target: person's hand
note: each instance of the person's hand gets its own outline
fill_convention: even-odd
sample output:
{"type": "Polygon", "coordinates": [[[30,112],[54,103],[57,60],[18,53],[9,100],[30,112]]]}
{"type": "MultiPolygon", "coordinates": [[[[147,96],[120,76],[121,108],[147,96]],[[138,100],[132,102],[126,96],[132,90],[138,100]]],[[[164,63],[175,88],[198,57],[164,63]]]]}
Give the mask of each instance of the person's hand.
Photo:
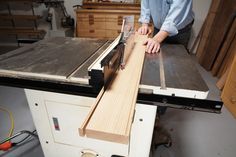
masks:
{"type": "Polygon", "coordinates": [[[149,28],[148,24],[145,23],[143,24],[142,25],[138,30],[138,33],[142,35],[150,34],[151,33],[151,29],[149,28]]]}
{"type": "Polygon", "coordinates": [[[149,38],[142,44],[146,45],[146,49],[145,52],[150,53],[158,53],[160,49],[160,43],[156,40],[153,38],[149,38]]]}

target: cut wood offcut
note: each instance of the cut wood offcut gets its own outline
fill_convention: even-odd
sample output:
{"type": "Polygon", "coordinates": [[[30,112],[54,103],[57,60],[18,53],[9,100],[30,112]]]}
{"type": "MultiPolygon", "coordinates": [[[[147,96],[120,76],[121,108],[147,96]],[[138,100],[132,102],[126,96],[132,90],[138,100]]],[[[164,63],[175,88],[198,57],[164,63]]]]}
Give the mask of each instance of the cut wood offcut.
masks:
{"type": "Polygon", "coordinates": [[[81,136],[86,135],[87,137],[109,141],[119,143],[128,144],[129,142],[131,127],[133,119],[138,90],[145,54],[145,47],[142,42],[148,37],[141,35],[135,34],[134,39],[134,45],[130,55],[125,66],[125,70],[119,70],[114,77],[107,89],[103,93],[103,91],[98,95],[97,99],[84,123],[79,130],[81,136]]]}

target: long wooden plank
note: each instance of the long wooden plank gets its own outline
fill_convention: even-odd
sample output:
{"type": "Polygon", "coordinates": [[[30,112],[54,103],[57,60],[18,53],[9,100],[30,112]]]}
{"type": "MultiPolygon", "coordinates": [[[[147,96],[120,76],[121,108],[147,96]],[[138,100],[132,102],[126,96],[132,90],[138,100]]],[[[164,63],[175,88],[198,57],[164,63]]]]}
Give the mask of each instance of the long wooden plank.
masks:
{"type": "Polygon", "coordinates": [[[90,9],[107,9],[116,10],[120,9],[135,10],[139,10],[140,12],[140,3],[128,3],[112,2],[113,3],[109,2],[83,2],[82,8],[87,9],[85,8],[90,9]]]}
{"type": "Polygon", "coordinates": [[[233,22],[229,31],[227,34],[226,40],[223,43],[223,45],[219,52],[219,54],[216,59],[216,61],[215,61],[212,69],[212,73],[214,76],[217,75],[218,72],[223,63],[224,60],[227,55],[228,52],[234,39],[235,37],[236,39],[236,19],[234,19],[234,22],[233,22]]]}
{"type": "Polygon", "coordinates": [[[221,77],[217,82],[216,85],[218,88],[218,89],[222,90],[224,87],[227,77],[229,73],[229,69],[227,69],[227,70],[221,77]]]}
{"type": "Polygon", "coordinates": [[[206,54],[205,49],[207,45],[208,41],[208,38],[210,34],[212,26],[214,22],[216,14],[221,2],[221,0],[212,0],[211,6],[209,10],[208,14],[204,22],[202,33],[202,35],[199,41],[198,47],[197,48],[196,55],[198,59],[199,62],[201,63],[204,59],[206,54]]]}
{"type": "Polygon", "coordinates": [[[14,20],[19,19],[19,20],[23,19],[28,20],[36,20],[42,18],[41,16],[37,15],[14,15],[4,14],[0,14],[0,19],[8,20],[12,20],[13,19],[14,20]]]}
{"type": "Polygon", "coordinates": [[[236,9],[236,5],[235,0],[224,0],[222,3],[220,8],[216,15],[216,19],[214,22],[214,27],[212,27],[211,31],[206,48],[204,50],[206,54],[206,55],[201,63],[201,65],[206,69],[210,71],[213,65],[213,64],[219,53],[220,48],[222,43],[225,39],[226,34],[229,26],[232,20],[232,18],[234,15],[236,9]]]}
{"type": "Polygon", "coordinates": [[[217,77],[220,77],[227,71],[228,67],[229,69],[233,61],[234,57],[236,54],[236,35],[234,39],[232,42],[228,51],[227,52],[226,56],[225,56],[221,66],[217,74],[217,77]]]}
{"type": "Polygon", "coordinates": [[[224,89],[221,96],[224,103],[224,104],[228,110],[232,113],[235,118],[236,118],[236,72],[235,74],[236,68],[236,57],[235,55],[233,63],[230,69],[229,74],[227,78],[226,83],[224,87],[224,89]]]}
{"type": "Polygon", "coordinates": [[[85,135],[85,131],[86,127],[88,124],[88,123],[92,116],[98,104],[104,93],[104,88],[102,88],[99,93],[94,104],[92,106],[85,120],[82,125],[79,129],[79,132],[80,136],[84,136],[85,135]]]}
{"type": "Polygon", "coordinates": [[[114,142],[127,144],[129,141],[131,126],[134,114],[134,110],[136,102],[138,91],[138,87],[141,75],[142,69],[145,53],[145,47],[142,42],[148,37],[146,36],[139,35],[135,34],[135,44],[133,50],[128,59],[124,70],[120,70],[114,78],[108,88],[103,95],[98,104],[86,127],[85,132],[86,136],[89,137],[114,142]]]}

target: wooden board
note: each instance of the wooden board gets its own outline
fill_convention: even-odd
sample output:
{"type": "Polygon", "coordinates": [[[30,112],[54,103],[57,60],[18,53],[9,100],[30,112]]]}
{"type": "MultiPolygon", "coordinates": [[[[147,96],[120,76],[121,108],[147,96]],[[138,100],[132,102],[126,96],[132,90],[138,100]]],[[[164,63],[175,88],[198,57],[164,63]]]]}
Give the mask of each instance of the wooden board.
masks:
{"type": "Polygon", "coordinates": [[[234,61],[230,69],[229,75],[226,81],[226,83],[223,91],[222,96],[221,96],[225,106],[226,106],[228,110],[232,113],[235,118],[236,118],[236,72],[235,74],[236,68],[236,57],[234,57],[234,61]]]}
{"type": "Polygon", "coordinates": [[[198,59],[199,62],[201,63],[205,57],[205,52],[204,50],[207,45],[209,34],[210,36],[211,29],[215,19],[216,14],[222,0],[212,0],[211,6],[209,10],[208,14],[204,22],[204,27],[202,31],[202,35],[200,39],[196,53],[196,55],[198,59]]]}
{"type": "Polygon", "coordinates": [[[83,1],[83,3],[82,8],[93,9],[107,9],[116,10],[121,9],[136,10],[140,10],[140,3],[128,3],[112,2],[100,2],[96,1],[96,2],[87,1],[83,1]]]}
{"type": "Polygon", "coordinates": [[[235,0],[225,0],[221,2],[220,8],[216,15],[215,20],[213,24],[214,27],[212,27],[209,37],[207,45],[205,49],[204,50],[206,55],[201,63],[205,69],[210,70],[211,70],[212,67],[214,62],[217,57],[222,43],[225,38],[227,30],[229,29],[229,26],[235,13],[236,7],[236,5],[235,0]]]}
{"type": "Polygon", "coordinates": [[[0,19],[9,20],[36,20],[41,18],[41,16],[37,15],[14,15],[4,14],[0,14],[0,19]]]}
{"type": "Polygon", "coordinates": [[[25,34],[30,35],[41,35],[41,36],[45,34],[46,32],[43,30],[36,30],[33,28],[22,28],[18,27],[14,28],[4,27],[0,27],[0,34],[14,35],[18,34],[19,35],[27,35],[25,34]]]}
{"type": "Polygon", "coordinates": [[[234,57],[236,54],[236,36],[235,36],[227,52],[226,56],[225,56],[221,66],[220,67],[217,74],[218,77],[221,77],[227,70],[228,69],[231,67],[234,57]]]}
{"type": "MultiPolygon", "coordinates": [[[[124,70],[118,71],[116,77],[115,75],[111,83],[106,90],[101,99],[99,96],[99,102],[89,121],[88,121],[85,129],[85,133],[87,137],[99,139],[114,142],[128,144],[130,135],[131,125],[133,120],[134,112],[138,91],[138,87],[141,75],[142,69],[145,53],[145,46],[141,43],[148,37],[135,34],[135,44],[132,52],[129,57],[124,70]]],[[[81,129],[83,130],[84,125],[81,129]]]]}
{"type": "Polygon", "coordinates": [[[227,69],[227,70],[221,77],[217,82],[216,85],[221,91],[223,89],[227,78],[229,73],[229,69],[227,69]]]}
{"type": "Polygon", "coordinates": [[[235,18],[228,33],[227,34],[226,40],[223,43],[223,45],[219,52],[219,56],[218,54],[216,61],[214,63],[212,70],[211,70],[213,75],[216,76],[219,71],[221,66],[223,66],[222,64],[227,55],[228,52],[230,48],[233,43],[233,40],[236,40],[235,37],[236,39],[236,20],[235,18]]]}

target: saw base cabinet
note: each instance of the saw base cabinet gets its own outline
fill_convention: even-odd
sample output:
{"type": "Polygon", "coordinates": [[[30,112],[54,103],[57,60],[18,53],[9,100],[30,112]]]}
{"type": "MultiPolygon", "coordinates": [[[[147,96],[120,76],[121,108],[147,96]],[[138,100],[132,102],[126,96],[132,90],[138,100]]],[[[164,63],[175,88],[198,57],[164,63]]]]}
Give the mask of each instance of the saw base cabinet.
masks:
{"type": "Polygon", "coordinates": [[[134,18],[134,28],[137,29],[139,28],[139,24],[138,20],[140,15],[140,9],[134,10],[124,10],[100,9],[77,9],[76,12],[77,19],[76,36],[79,37],[99,38],[108,39],[115,39],[120,33],[121,28],[124,16],[131,16],[131,14],[134,18]]]}

